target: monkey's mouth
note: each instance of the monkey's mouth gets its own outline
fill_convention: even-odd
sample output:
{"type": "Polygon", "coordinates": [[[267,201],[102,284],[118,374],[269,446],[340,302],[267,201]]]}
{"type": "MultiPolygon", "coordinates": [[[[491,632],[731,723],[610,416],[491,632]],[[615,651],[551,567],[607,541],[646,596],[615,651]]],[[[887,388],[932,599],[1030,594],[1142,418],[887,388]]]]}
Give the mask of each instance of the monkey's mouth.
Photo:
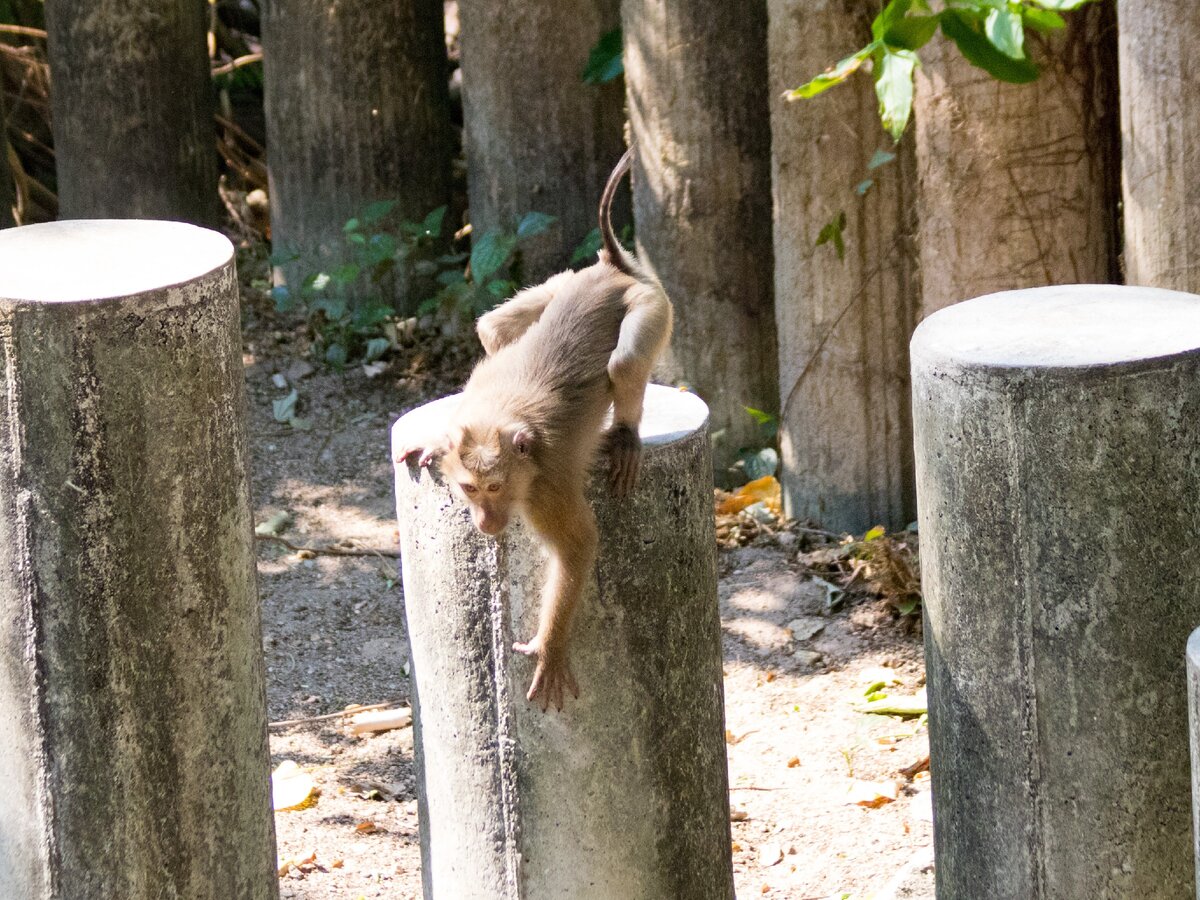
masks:
{"type": "Polygon", "coordinates": [[[507,518],[491,517],[486,519],[479,517],[475,517],[474,522],[479,531],[490,536],[496,536],[503,532],[507,524],[507,518]]]}

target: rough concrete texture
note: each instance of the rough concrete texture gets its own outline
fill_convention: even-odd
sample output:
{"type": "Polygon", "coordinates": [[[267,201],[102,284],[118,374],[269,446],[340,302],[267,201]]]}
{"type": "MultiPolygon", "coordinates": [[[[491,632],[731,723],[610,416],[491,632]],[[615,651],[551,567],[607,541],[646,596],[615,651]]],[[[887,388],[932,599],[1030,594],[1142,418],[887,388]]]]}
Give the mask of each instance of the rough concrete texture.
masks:
{"type": "MultiPolygon", "coordinates": [[[[533,664],[510,647],[533,633],[545,563],[530,532],[517,522],[497,541],[478,533],[440,478],[411,466],[399,466],[396,479],[407,619],[411,644],[424,886],[426,900],[539,900],[550,897],[637,900],[733,898],[722,682],[707,410],[695,396],[652,385],[641,430],[646,450],[639,487],[625,502],[614,501],[596,478],[590,494],[602,537],[598,563],[575,622],[571,660],[582,694],[561,713],[546,713],[524,700],[533,664]]],[[[444,421],[454,399],[448,397],[401,419],[392,434],[444,421]]]]}
{"type": "Polygon", "coordinates": [[[867,32],[879,6],[870,0],[769,0],[769,28],[775,267],[775,313],[778,331],[781,413],[782,482],[785,510],[794,518],[816,520],[831,530],[861,532],[879,524],[901,529],[915,518],[908,353],[920,293],[910,236],[916,232],[911,185],[916,181],[911,140],[892,148],[896,158],[886,167],[868,168],[879,145],[878,102],[870,79],[852,79],[837,95],[793,103],[784,95],[829,65],[831,48],[850,48],[867,32]],[[833,243],[816,244],[823,226],[844,214],[846,255],[840,260],[833,243]],[[850,187],[870,178],[870,189],[857,198],[850,187]]]}
{"type": "Polygon", "coordinates": [[[220,900],[276,897],[262,658],[244,434],[244,387],[233,249],[223,236],[185,224],[137,221],[73,221],[32,226],[0,232],[0,349],[4,358],[0,434],[0,777],[6,808],[0,820],[0,893],[8,900],[87,898],[220,900]]]}
{"type": "Polygon", "coordinates": [[[1190,745],[1192,765],[1192,831],[1196,877],[1196,895],[1200,898],[1200,841],[1197,837],[1200,833],[1200,770],[1200,629],[1196,629],[1189,637],[1186,648],[1188,695],[1188,710],[1190,745]]]}
{"type": "Polygon", "coordinates": [[[1200,516],[1200,297],[1162,290],[1108,286],[1069,286],[994,294],[948,308],[919,325],[911,345],[916,459],[925,609],[938,897],[947,900],[982,897],[1020,900],[1193,897],[1183,641],[1200,620],[1200,558],[1186,548],[1200,516]]]}

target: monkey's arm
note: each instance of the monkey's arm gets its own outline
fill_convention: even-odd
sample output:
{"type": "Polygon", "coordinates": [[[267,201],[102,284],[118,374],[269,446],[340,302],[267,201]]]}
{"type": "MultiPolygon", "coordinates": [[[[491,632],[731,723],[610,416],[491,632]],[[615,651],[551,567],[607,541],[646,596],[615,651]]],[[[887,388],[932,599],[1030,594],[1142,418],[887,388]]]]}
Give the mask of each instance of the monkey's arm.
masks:
{"type": "Polygon", "coordinates": [[[540,702],[543,712],[552,704],[562,711],[565,690],[577,698],[580,692],[570,668],[568,650],[572,618],[594,563],[598,539],[594,516],[581,491],[576,490],[549,490],[532,496],[527,510],[530,523],[546,544],[551,556],[547,580],[542,596],[537,633],[529,642],[514,644],[514,650],[536,658],[536,666],[527,699],[540,702]]]}
{"type": "Polygon", "coordinates": [[[403,441],[394,452],[394,462],[398,464],[407,463],[412,456],[419,454],[418,463],[420,467],[426,468],[448,450],[448,439],[443,434],[435,437],[422,437],[415,435],[405,435],[403,441]]]}
{"type": "Polygon", "coordinates": [[[626,297],[627,311],[620,328],[617,346],[611,355],[607,367],[613,394],[614,420],[604,439],[604,450],[610,461],[610,479],[613,491],[619,496],[626,496],[635,487],[641,458],[640,423],[642,418],[645,392],[652,370],[670,338],[673,316],[671,304],[657,283],[640,282],[629,290],[626,297]]]}
{"type": "Polygon", "coordinates": [[[501,348],[516,341],[539,319],[561,285],[575,273],[565,272],[554,276],[543,283],[520,291],[513,298],[479,318],[476,324],[477,333],[488,356],[492,356],[501,348]]]}

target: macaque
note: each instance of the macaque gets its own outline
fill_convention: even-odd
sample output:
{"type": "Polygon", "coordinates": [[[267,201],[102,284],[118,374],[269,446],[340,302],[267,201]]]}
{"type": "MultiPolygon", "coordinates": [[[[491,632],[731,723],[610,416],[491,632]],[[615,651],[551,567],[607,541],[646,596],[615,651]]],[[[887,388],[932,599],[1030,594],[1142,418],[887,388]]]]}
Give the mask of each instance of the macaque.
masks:
{"type": "Polygon", "coordinates": [[[513,648],[537,661],[527,699],[562,711],[565,693],[580,696],[567,654],[572,617],[595,560],[598,540],[595,518],[583,494],[596,456],[607,457],[610,489],[621,498],[635,488],[641,457],[640,427],[645,391],[652,369],[669,339],[673,310],[658,280],[619,244],[612,231],[610,209],[615,189],[631,165],[632,149],[622,157],[606,183],[598,213],[602,244],[598,262],[580,272],[566,271],[521,292],[477,321],[477,332],[487,356],[475,367],[444,435],[425,445],[400,447],[397,462],[418,454],[421,467],[439,459],[442,475],[470,509],[474,524],[486,535],[499,535],[518,512],[540,538],[550,557],[536,635],[513,648]],[[611,426],[602,427],[611,406],[611,426]]]}

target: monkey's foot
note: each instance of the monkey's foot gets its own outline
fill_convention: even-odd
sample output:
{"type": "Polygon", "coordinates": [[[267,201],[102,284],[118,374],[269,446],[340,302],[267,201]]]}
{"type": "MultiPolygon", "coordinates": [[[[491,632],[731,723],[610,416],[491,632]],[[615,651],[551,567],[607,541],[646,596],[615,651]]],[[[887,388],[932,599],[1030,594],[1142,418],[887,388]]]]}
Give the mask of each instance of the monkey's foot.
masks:
{"type": "Polygon", "coordinates": [[[536,637],[527,643],[514,643],[513,648],[516,652],[535,657],[537,662],[533,679],[527,695],[527,701],[539,702],[544,713],[552,703],[560,713],[563,708],[566,690],[578,700],[579,688],[570,668],[566,651],[544,648],[541,640],[536,637]]]}
{"type": "Polygon", "coordinates": [[[636,485],[640,465],[642,450],[641,440],[635,429],[628,424],[616,424],[604,434],[603,451],[609,459],[610,471],[610,486],[615,495],[622,498],[628,495],[636,485]]]}

